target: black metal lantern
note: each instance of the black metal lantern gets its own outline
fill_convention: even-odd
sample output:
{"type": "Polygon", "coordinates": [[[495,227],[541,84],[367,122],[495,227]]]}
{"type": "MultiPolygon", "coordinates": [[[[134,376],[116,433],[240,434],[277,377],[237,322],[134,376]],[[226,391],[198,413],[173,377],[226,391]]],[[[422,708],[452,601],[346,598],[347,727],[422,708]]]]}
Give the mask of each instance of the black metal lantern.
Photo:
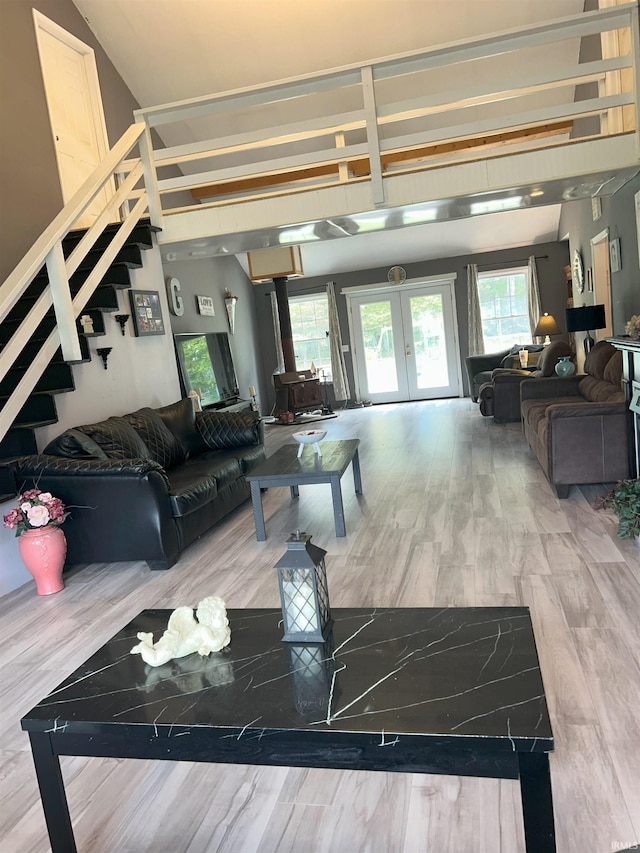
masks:
{"type": "Polygon", "coordinates": [[[311,535],[298,531],[287,539],[287,550],[276,565],[284,624],[283,640],[289,642],[306,643],[324,643],[332,623],[324,558],[326,551],[311,544],[311,535]]]}

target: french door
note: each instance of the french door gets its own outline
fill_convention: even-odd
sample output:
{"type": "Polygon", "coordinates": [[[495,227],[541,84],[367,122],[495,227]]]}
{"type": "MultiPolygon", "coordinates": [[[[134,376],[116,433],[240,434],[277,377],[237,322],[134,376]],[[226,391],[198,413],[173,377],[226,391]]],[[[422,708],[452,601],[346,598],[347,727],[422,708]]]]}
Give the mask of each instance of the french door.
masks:
{"type": "Polygon", "coordinates": [[[452,281],[421,282],[352,293],[344,291],[349,301],[356,376],[359,387],[360,398],[379,403],[458,396],[460,384],[454,293],[452,281]]]}

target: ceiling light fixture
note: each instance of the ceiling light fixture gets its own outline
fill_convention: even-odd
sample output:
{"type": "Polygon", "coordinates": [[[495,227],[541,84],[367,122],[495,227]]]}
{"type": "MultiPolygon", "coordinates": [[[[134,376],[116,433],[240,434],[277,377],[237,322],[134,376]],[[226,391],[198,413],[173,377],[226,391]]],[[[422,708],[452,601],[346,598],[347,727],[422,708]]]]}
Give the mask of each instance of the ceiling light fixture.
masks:
{"type": "Polygon", "coordinates": [[[501,199],[492,199],[484,201],[474,202],[470,205],[470,211],[471,215],[478,215],[515,209],[521,206],[522,202],[522,196],[513,196],[501,199]]]}
{"type": "Polygon", "coordinates": [[[403,225],[414,225],[422,223],[431,222],[437,219],[438,211],[433,208],[413,211],[411,210],[405,211],[403,215],[403,225]]]}

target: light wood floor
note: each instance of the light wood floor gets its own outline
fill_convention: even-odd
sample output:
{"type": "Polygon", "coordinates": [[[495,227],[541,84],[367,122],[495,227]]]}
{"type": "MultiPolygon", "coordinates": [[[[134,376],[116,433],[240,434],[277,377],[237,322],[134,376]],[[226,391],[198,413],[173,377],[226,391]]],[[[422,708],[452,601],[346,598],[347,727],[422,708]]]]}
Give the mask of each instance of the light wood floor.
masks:
{"type": "MultiPolygon", "coordinates": [[[[68,573],[63,593],[38,598],[30,584],[3,598],[0,850],[4,853],[45,853],[49,848],[26,735],[19,728],[19,718],[141,609],[193,604],[209,594],[220,594],[230,607],[279,606],[274,564],[284,551],[285,536],[297,527],[313,534],[315,543],[326,549],[331,601],[334,606],[405,606],[528,605],[531,609],[556,743],[551,765],[559,853],[609,853],[640,843],[640,551],[637,545],[616,538],[614,516],[590,508],[601,487],[572,488],[568,501],[557,501],[515,424],[499,425],[481,417],[469,399],[385,406],[349,411],[327,423],[330,438],[360,437],[364,496],[356,498],[350,470],[342,480],[348,537],[335,539],[329,486],[300,487],[300,501],[290,502],[289,489],[270,489],[264,496],[268,541],[256,543],[249,502],[188,550],[170,572],[150,572],[143,563],[98,564],[68,573]]],[[[467,778],[73,758],[63,758],[62,763],[80,853],[352,853],[520,853],[524,850],[518,782],[467,778]]],[[[268,427],[268,453],[290,439],[294,427],[268,427]]]]}

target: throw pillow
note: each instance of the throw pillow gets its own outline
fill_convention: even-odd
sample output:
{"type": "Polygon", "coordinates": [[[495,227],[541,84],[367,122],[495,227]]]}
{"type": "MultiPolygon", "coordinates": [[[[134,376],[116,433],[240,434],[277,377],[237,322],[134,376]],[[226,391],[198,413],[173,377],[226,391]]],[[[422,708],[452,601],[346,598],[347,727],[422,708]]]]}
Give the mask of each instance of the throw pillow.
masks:
{"type": "Polygon", "coordinates": [[[86,435],[95,442],[109,459],[148,459],[152,458],[144,441],[127,421],[120,417],[111,417],[104,421],[93,424],[80,426],[75,428],[86,435]]]}
{"type": "Polygon", "coordinates": [[[204,452],[208,449],[196,428],[195,421],[195,413],[191,398],[184,398],[174,403],[154,410],[180,442],[184,449],[187,456],[204,452]]]}
{"type": "Polygon", "coordinates": [[[150,457],[165,469],[169,469],[183,463],[186,459],[187,453],[180,441],[166,425],[158,413],[150,408],[143,408],[135,412],[124,416],[126,420],[140,437],[148,448],[150,457]]]}

